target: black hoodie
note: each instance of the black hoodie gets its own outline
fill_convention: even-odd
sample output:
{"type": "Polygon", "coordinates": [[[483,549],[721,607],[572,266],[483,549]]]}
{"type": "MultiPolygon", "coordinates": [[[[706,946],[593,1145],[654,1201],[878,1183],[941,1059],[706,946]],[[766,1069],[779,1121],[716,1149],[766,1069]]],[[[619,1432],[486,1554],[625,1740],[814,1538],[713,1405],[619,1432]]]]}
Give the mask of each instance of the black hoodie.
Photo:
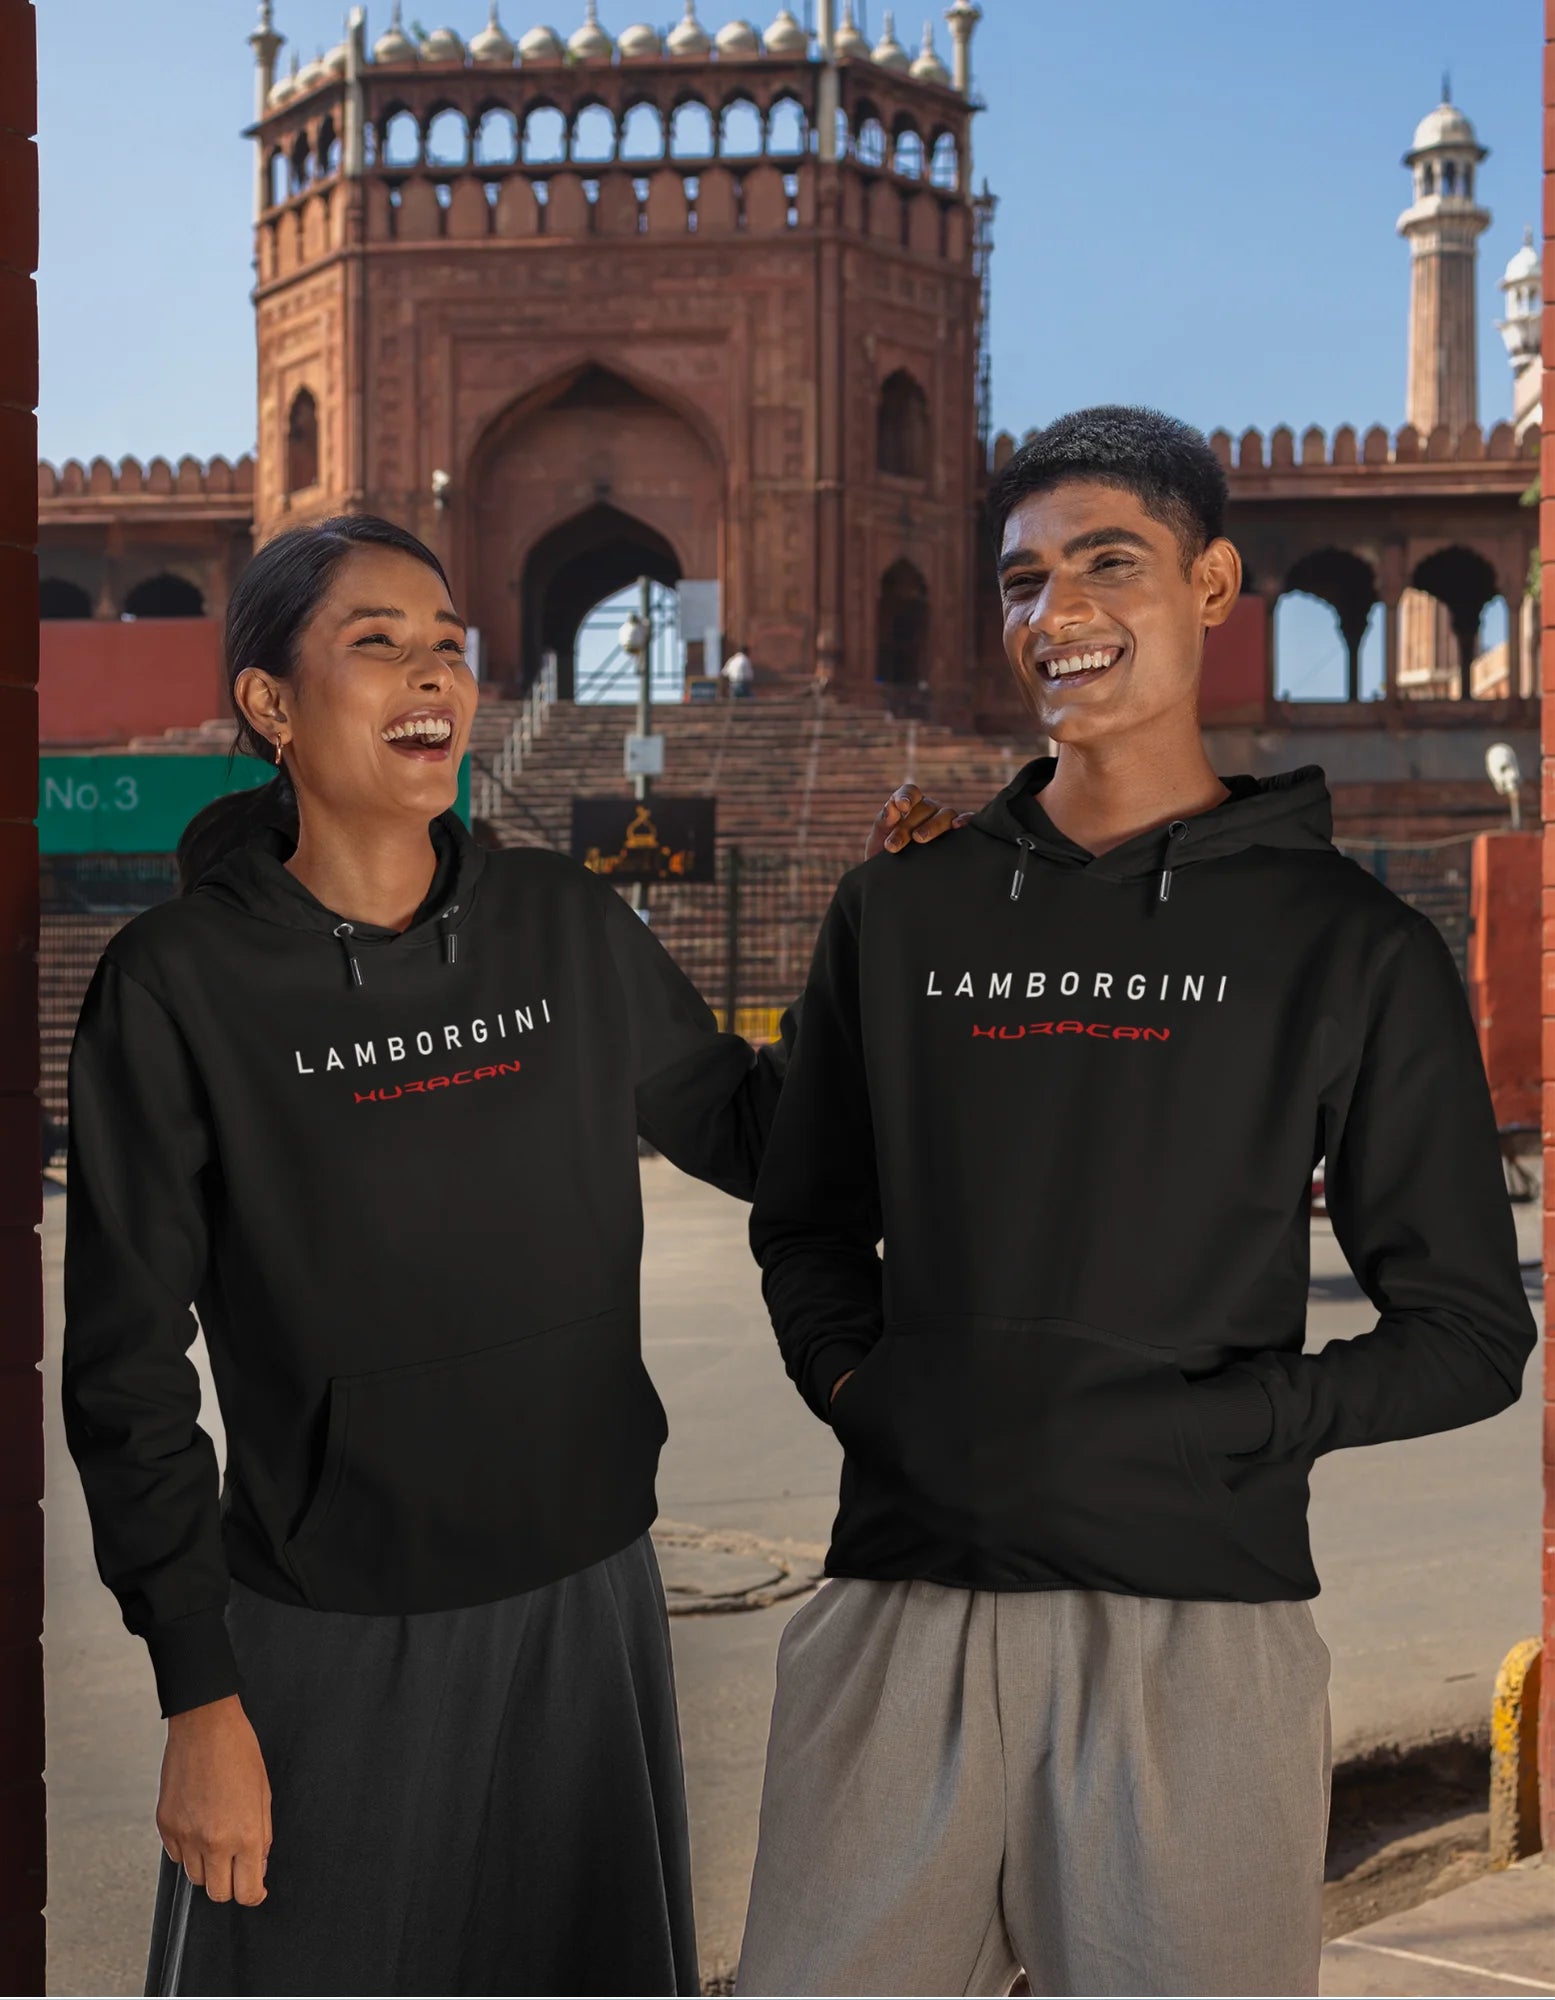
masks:
{"type": "Polygon", "coordinates": [[[1232,795],[1216,807],[1093,856],[1054,828],[1038,798],[1056,762],[1038,759],[960,835],[844,878],[819,940],[796,1047],[758,1185],[750,1235],[788,1372],[846,1448],[830,1573],[995,1588],[1089,1587],[1144,1595],[1260,1601],[1315,1593],[1306,1526],[1309,1466],[1322,1451],[1440,1431],[1495,1413],[1515,1399],[1533,1338],[1485,1078],[1462,982],[1438,930],[1330,844],[1330,804],[1320,769],[1223,780],[1232,795]],[[1328,1212],[1351,1267],[1381,1317],[1370,1333],[1304,1352],[1310,1175],[1325,1156],[1328,1212]]]}
{"type": "Polygon", "coordinates": [[[781,1081],[782,1049],[761,1056],[726,1034],[641,921],[607,885],[561,856],[527,849],[484,854],[452,813],[433,824],[437,874],[421,911],[403,934],[339,921],[286,870],[284,834],[269,832],[209,873],[192,895],[139,915],[110,944],[83,1006],[72,1057],[64,1380],[66,1433],[85,1485],[100,1571],[151,1651],[166,1714],[237,1690],[223,1619],[229,1575],[288,1603],[347,1612],[411,1612],[484,1602],[557,1579],[622,1548],[650,1525],[664,1414],[639,1354],[639,1130],[684,1169],[748,1199],[781,1081]],[[228,1436],[224,1487],[199,1417],[190,1302],[197,1304],[228,1436]]]}

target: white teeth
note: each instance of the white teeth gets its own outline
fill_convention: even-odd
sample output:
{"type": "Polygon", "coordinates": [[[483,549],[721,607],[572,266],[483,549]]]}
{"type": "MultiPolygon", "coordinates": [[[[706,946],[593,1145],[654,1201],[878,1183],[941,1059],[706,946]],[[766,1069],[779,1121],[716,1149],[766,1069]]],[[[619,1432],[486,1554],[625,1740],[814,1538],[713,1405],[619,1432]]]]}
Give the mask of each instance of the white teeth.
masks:
{"type": "Polygon", "coordinates": [[[391,742],[414,736],[430,744],[447,742],[452,734],[452,725],[447,719],[429,718],[416,718],[406,723],[393,725],[383,733],[383,740],[391,742]]]}
{"type": "Polygon", "coordinates": [[[1109,651],[1101,651],[1049,661],[1049,674],[1055,678],[1064,677],[1086,671],[1098,670],[1109,664],[1112,656],[1109,651]]]}

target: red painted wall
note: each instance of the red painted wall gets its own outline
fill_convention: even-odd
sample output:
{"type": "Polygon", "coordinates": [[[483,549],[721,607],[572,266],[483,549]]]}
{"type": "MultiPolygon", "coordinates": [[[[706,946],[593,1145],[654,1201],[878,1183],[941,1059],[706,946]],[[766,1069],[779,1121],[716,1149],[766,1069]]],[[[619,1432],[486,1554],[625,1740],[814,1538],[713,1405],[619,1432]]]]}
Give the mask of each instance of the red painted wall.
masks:
{"type": "Polygon", "coordinates": [[[1262,599],[1252,594],[1243,594],[1225,625],[1207,631],[1204,650],[1199,711],[1204,724],[1260,723],[1265,719],[1267,675],[1266,642],[1266,610],[1262,599]]]}
{"type": "Polygon", "coordinates": [[[1540,1116],[1541,1048],[1539,923],[1541,892],[1541,838],[1537,832],[1481,834],[1473,842],[1471,874],[1471,939],[1468,964],[1470,997],[1498,1124],[1536,1124],[1540,1116]]]}
{"type": "Polygon", "coordinates": [[[194,726],[227,713],[227,703],[220,675],[220,626],[213,618],[45,621],[40,628],[39,729],[44,744],[119,744],[136,735],[157,734],[169,728],[194,726]]]}
{"type": "Polygon", "coordinates": [[[36,46],[31,0],[0,0],[0,503],[0,611],[7,639],[0,653],[0,1780],[0,1994],[43,1993],[45,1882],[44,1704],[41,1641],[43,1599],[42,1296],[38,1224],[41,1218],[37,1008],[38,874],[34,817],[37,799],[36,729],[37,535],[36,482],[37,319],[33,275],[37,261],[36,46]]]}

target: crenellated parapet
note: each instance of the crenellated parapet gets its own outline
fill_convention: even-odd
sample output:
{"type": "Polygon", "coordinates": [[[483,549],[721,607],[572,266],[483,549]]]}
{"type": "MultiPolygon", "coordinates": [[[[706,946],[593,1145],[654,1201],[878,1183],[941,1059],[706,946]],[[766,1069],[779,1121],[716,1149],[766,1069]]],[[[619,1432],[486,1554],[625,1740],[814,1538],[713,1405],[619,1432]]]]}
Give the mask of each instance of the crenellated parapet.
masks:
{"type": "Polygon", "coordinates": [[[174,464],[160,455],[143,464],[131,455],[114,462],[99,456],[87,464],[70,457],[57,466],[42,460],[38,466],[38,498],[41,509],[57,511],[59,505],[128,502],[156,505],[165,502],[195,501],[206,511],[215,511],[225,500],[245,519],[251,509],[254,486],[254,460],[246,454],[231,462],[219,454],[205,462],[187,454],[174,464]]]}
{"type": "MultiPolygon", "coordinates": [[[[939,60],[929,30],[915,58],[887,32],[872,48],[855,29],[850,8],[823,46],[784,9],[764,34],[739,21],[708,35],[691,8],[667,37],[642,26],[611,39],[593,8],[570,40],[539,28],[511,42],[495,17],[467,44],[444,28],[416,43],[397,20],[369,51],[361,26],[333,53],[269,84],[252,134],[260,153],[257,231],[260,285],[290,276],[356,241],[465,244],[542,238],[764,236],[808,229],[820,221],[964,267],[974,254],[968,142],[976,103],[939,60]],[[840,183],[834,205],[817,199],[823,173],[840,183]]],[[[959,76],[975,10],[962,0],[950,13],[959,76]]]]}
{"type": "MultiPolygon", "coordinates": [[[[1516,477],[1527,483],[1527,462],[1538,459],[1537,438],[1532,433],[1519,442],[1512,424],[1502,421],[1485,434],[1477,423],[1452,430],[1443,424],[1424,434],[1408,424],[1393,432],[1375,424],[1360,435],[1353,426],[1341,425],[1329,436],[1320,426],[1309,426],[1298,435],[1290,426],[1277,426],[1267,435],[1253,426],[1235,436],[1221,428],[1208,434],[1208,442],[1236,489],[1243,475],[1359,473],[1363,476],[1385,468],[1516,466],[1516,477]]],[[[1011,434],[1001,431],[992,442],[990,470],[1001,470],[1019,446],[1011,434]]]]}
{"type": "Polygon", "coordinates": [[[1537,456],[1528,445],[1519,446],[1511,423],[1500,422],[1486,435],[1476,422],[1453,430],[1443,423],[1427,433],[1407,424],[1390,434],[1384,426],[1374,424],[1360,437],[1353,426],[1341,425],[1329,438],[1320,426],[1309,426],[1298,437],[1290,426],[1276,426],[1266,439],[1260,430],[1251,427],[1235,437],[1219,428],[1208,436],[1211,447],[1229,473],[1269,471],[1320,470],[1414,465],[1499,463],[1537,456]]]}

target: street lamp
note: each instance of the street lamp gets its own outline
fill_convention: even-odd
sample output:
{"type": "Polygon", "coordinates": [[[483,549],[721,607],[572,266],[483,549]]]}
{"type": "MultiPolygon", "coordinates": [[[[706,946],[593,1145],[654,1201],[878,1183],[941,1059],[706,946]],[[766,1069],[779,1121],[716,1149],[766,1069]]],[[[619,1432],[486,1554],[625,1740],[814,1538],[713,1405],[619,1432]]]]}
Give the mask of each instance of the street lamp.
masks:
{"type": "Polygon", "coordinates": [[[1515,752],[1509,744],[1502,742],[1491,745],[1486,753],[1487,774],[1496,792],[1509,800],[1511,829],[1521,830],[1520,767],[1515,752]]]}
{"type": "MultiPolygon", "coordinates": [[[[626,618],[617,634],[620,648],[638,666],[638,695],[636,729],[640,762],[634,776],[634,791],[638,801],[646,801],[650,793],[651,780],[645,765],[647,743],[651,733],[652,610],[650,580],[645,576],[639,580],[639,609],[626,618]]],[[[632,884],[631,895],[632,906],[646,919],[648,907],[648,886],[645,881],[632,884]]]]}

